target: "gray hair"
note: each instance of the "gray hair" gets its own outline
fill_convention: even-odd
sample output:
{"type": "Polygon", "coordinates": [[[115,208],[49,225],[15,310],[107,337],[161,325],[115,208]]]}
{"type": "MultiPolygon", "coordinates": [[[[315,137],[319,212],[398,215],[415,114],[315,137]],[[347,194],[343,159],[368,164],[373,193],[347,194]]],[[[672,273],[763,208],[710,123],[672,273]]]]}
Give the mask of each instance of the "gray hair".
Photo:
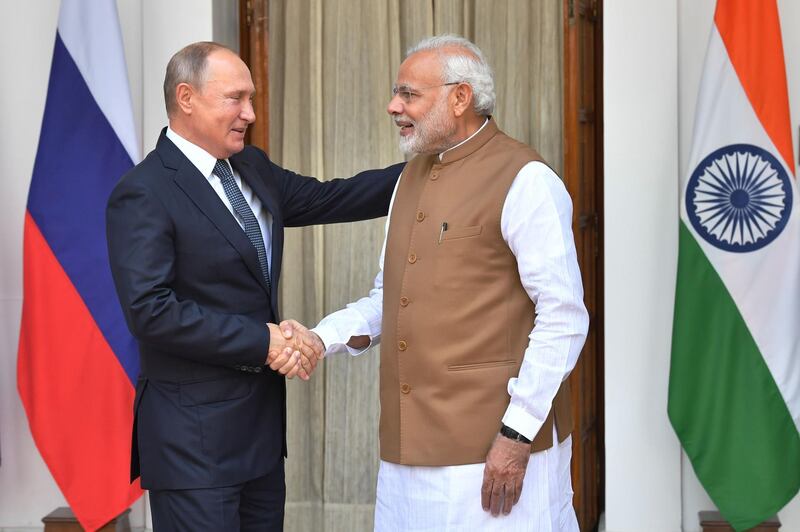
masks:
{"type": "Polygon", "coordinates": [[[462,37],[451,34],[446,34],[426,38],[407,50],[406,57],[421,51],[436,51],[441,58],[443,74],[443,82],[448,83],[460,82],[469,84],[472,88],[474,102],[473,106],[476,113],[485,116],[491,115],[495,105],[495,91],[492,71],[481,50],[472,42],[462,37]]]}
{"type": "Polygon", "coordinates": [[[227,50],[235,53],[227,47],[215,42],[205,41],[190,44],[174,54],[167,65],[163,88],[166,110],[170,118],[177,109],[176,89],[179,84],[186,83],[198,89],[204,86],[206,79],[207,58],[212,53],[218,50],[227,50]]]}

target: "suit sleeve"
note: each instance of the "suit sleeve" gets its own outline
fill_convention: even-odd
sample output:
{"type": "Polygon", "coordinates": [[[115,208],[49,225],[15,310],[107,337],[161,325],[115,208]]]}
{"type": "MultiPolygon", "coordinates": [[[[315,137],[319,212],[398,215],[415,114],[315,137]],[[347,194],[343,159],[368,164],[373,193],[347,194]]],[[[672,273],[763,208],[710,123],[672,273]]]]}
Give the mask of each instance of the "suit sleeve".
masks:
{"type": "Polygon", "coordinates": [[[277,177],[281,187],[283,213],[285,226],[292,227],[319,224],[349,222],[377,218],[387,215],[390,201],[396,183],[405,163],[396,164],[383,169],[364,171],[348,179],[335,179],[323,182],[311,177],[303,176],[282,168],[270,161],[262,152],[270,167],[272,174],[277,177]]]}
{"type": "Polygon", "coordinates": [[[129,329],[138,341],[169,352],[173,355],[204,363],[233,367],[240,365],[259,366],[265,364],[269,343],[269,337],[266,325],[241,315],[219,313],[208,309],[191,300],[179,299],[171,287],[175,277],[175,254],[174,229],[170,215],[155,194],[144,185],[123,181],[113,190],[107,209],[107,235],[111,268],[116,288],[129,329]]]}

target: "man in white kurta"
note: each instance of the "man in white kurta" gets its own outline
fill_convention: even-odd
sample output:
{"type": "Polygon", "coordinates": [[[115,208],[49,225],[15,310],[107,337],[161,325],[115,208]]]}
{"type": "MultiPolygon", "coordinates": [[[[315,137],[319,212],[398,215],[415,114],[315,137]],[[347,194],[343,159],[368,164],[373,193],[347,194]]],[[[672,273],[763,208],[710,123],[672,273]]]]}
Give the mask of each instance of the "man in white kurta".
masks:
{"type": "MultiPolygon", "coordinates": [[[[532,160],[516,174],[503,204],[500,224],[503,239],[516,259],[520,281],[536,310],[536,317],[518,375],[508,380],[509,407],[496,425],[517,436],[516,441],[497,438],[484,463],[435,467],[397,464],[381,460],[378,479],[374,529],[381,531],[441,531],[484,530],[577,531],[570,476],[571,436],[559,443],[554,433],[552,448],[530,454],[530,442],[537,435],[551,409],[553,397],[578,360],[588,327],[588,316],[582,301],[583,293],[571,227],[572,203],[561,180],[546,164],[532,160]],[[514,476],[518,475],[516,493],[507,491],[502,500],[492,500],[491,484],[514,476]]],[[[401,132],[401,148],[412,153],[444,154],[470,140],[487,126],[495,98],[490,71],[480,51],[471,42],[449,36],[427,39],[412,49],[400,69],[389,110],[401,132]],[[465,91],[482,122],[465,122],[462,114],[452,112],[465,91]],[[440,70],[432,73],[429,59],[431,50],[440,58],[440,70]],[[447,58],[457,56],[455,63],[447,64],[447,58]]],[[[386,241],[379,262],[380,269],[370,295],[325,318],[314,329],[326,347],[326,355],[345,352],[356,356],[380,341],[383,312],[383,271],[386,241]]],[[[387,236],[392,219],[387,220],[387,236]]]]}

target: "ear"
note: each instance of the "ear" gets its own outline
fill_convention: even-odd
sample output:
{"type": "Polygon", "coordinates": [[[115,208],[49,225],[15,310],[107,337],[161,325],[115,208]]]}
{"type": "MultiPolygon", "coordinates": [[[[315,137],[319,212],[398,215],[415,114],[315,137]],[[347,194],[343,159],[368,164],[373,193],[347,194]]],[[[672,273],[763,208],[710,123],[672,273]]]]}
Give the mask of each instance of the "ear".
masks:
{"type": "Polygon", "coordinates": [[[177,106],[184,114],[188,115],[192,114],[193,104],[192,100],[195,93],[194,88],[187,83],[181,83],[177,85],[175,94],[177,106]]]}
{"type": "Polygon", "coordinates": [[[453,91],[452,96],[454,99],[453,112],[456,117],[461,117],[466,112],[472,108],[473,104],[473,93],[471,85],[464,83],[459,83],[453,91]]]}

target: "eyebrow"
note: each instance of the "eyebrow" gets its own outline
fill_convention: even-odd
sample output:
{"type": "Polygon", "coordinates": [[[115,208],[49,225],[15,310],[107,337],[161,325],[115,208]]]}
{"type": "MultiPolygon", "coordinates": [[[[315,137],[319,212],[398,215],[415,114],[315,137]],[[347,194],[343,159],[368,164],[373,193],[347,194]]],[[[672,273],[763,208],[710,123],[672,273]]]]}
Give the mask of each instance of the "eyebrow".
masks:
{"type": "MultiPolygon", "coordinates": [[[[244,90],[233,90],[228,92],[222,93],[227,97],[240,97],[244,94],[248,93],[250,91],[244,90]]],[[[250,94],[251,98],[255,96],[257,91],[253,90],[250,94]]]]}

